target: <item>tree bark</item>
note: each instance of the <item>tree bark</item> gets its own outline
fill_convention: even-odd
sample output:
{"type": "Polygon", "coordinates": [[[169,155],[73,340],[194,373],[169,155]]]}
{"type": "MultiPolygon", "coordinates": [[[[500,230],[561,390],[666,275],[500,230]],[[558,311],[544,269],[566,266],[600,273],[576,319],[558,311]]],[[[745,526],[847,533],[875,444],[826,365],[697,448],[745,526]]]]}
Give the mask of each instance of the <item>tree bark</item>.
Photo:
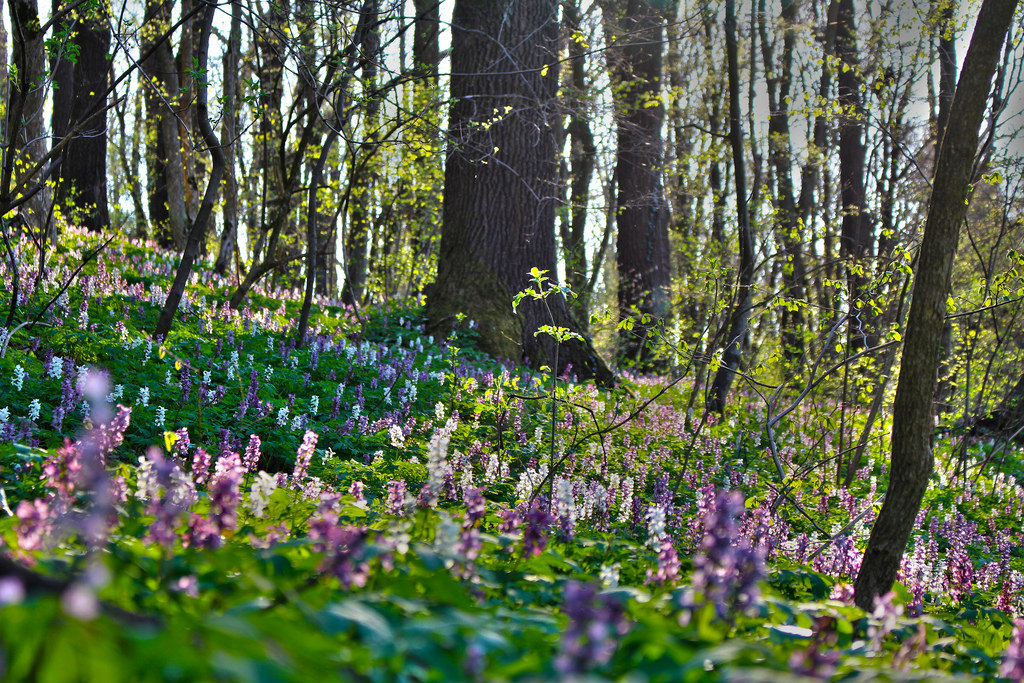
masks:
{"type": "Polygon", "coordinates": [[[232,3],[232,11],[227,48],[223,57],[224,89],[224,106],[222,126],[222,139],[225,158],[224,203],[222,210],[222,230],[217,258],[215,262],[214,271],[221,275],[226,273],[237,250],[238,210],[239,191],[236,171],[235,156],[237,130],[236,121],[237,111],[238,77],[241,43],[242,4],[236,1],[232,3]]]}
{"type": "MultiPolygon", "coordinates": [[[[154,331],[153,337],[166,337],[171,328],[179,304],[192,271],[192,267],[201,250],[220,187],[225,163],[224,153],[210,122],[208,106],[208,83],[202,79],[197,85],[196,112],[203,140],[211,155],[212,164],[206,190],[190,232],[171,287],[154,331]]],[[[200,29],[199,39],[196,51],[197,69],[201,74],[206,72],[208,62],[210,37],[216,5],[213,0],[196,0],[205,4],[200,29]]]]}
{"type": "MultiPolygon", "coordinates": [[[[783,45],[778,66],[775,65],[770,44],[763,35],[762,44],[766,73],[778,75],[769,76],[769,159],[775,176],[776,238],[782,249],[782,262],[781,267],[783,291],[786,300],[782,307],[782,344],[784,356],[791,365],[799,363],[805,350],[803,341],[806,271],[803,258],[801,227],[798,218],[792,173],[791,149],[789,119],[789,106],[792,78],[793,53],[795,44],[796,4],[794,0],[782,0],[780,17],[783,33],[783,45]]],[[[761,31],[766,34],[765,17],[761,13],[761,31]]]]}
{"type": "MultiPolygon", "coordinates": [[[[58,57],[54,70],[55,92],[52,116],[53,140],[60,141],[75,126],[88,117],[88,123],[77,136],[66,145],[60,166],[60,179],[57,185],[57,201],[75,211],[71,215],[80,220],[82,226],[96,233],[109,225],[106,161],[107,143],[107,118],[105,104],[96,102],[107,92],[110,65],[109,56],[111,37],[105,9],[92,8],[77,22],[72,40],[78,47],[78,56],[74,64],[65,56],[58,57]]],[[[60,7],[60,0],[54,0],[54,11],[60,7]]]]}
{"type": "Polygon", "coordinates": [[[932,440],[933,434],[932,403],[937,377],[941,336],[960,226],[966,214],[973,165],[978,148],[979,132],[992,79],[1007,30],[1013,18],[1017,0],[984,0],[954,95],[947,126],[939,152],[910,309],[893,412],[890,479],[882,509],[872,530],[855,585],[855,603],[866,610],[872,608],[875,598],[891,590],[933,468],[932,440]]]}
{"type": "Polygon", "coordinates": [[[747,203],[747,193],[742,124],[740,116],[740,99],[738,49],[736,31],[735,0],[727,0],[725,4],[725,28],[729,97],[730,142],[734,167],[739,248],[739,268],[736,292],[731,311],[729,326],[720,365],[715,375],[706,400],[706,410],[722,414],[736,373],[739,369],[743,345],[747,337],[752,296],[752,285],[754,270],[754,244],[747,203]]]}
{"type": "MultiPolygon", "coordinates": [[[[15,165],[15,159],[23,159],[26,167],[31,168],[47,154],[45,133],[44,106],[46,91],[46,64],[44,54],[44,36],[41,30],[36,0],[9,0],[12,54],[11,61],[18,74],[17,79],[9,79],[10,91],[3,101],[8,106],[4,140],[6,147],[3,192],[11,191],[10,182],[32,184],[39,179],[26,178],[15,165]]],[[[52,202],[52,193],[48,185],[44,187],[27,202],[21,212],[30,225],[41,228],[46,225],[52,202]]],[[[46,230],[51,237],[52,230],[46,230]]]]}
{"type": "Polygon", "coordinates": [[[866,151],[863,141],[863,134],[860,66],[853,0],[840,0],[838,4],[836,51],[841,63],[838,75],[838,101],[842,109],[839,131],[839,157],[840,193],[843,211],[840,245],[840,255],[846,266],[850,321],[848,328],[848,347],[851,352],[870,344],[866,334],[856,332],[862,329],[864,321],[860,313],[864,288],[867,281],[864,259],[870,255],[872,248],[872,225],[867,209],[864,175],[866,151]]]}
{"type": "Polygon", "coordinates": [[[619,0],[604,3],[603,10],[615,106],[617,138],[616,172],[618,189],[616,226],[617,232],[618,307],[620,318],[635,315],[634,311],[650,318],[649,324],[638,320],[620,335],[620,356],[642,367],[650,367],[654,359],[648,338],[655,326],[670,314],[671,275],[668,230],[670,215],[662,180],[664,145],[661,134],[664,112],[661,98],[664,20],[649,0],[619,0]]]}
{"type": "MultiPolygon", "coordinates": [[[[556,97],[558,77],[558,29],[556,0],[457,0],[453,11],[450,145],[445,174],[444,214],[437,280],[427,291],[427,312],[431,334],[446,338],[460,312],[475,321],[483,350],[497,356],[529,361],[535,366],[556,361],[555,343],[547,335],[534,335],[542,324],[577,329],[561,296],[550,296],[551,318],[540,301],[524,302],[518,319],[511,312],[512,297],[528,285],[528,273],[533,266],[554,273],[557,266],[554,235],[558,169],[556,142],[560,123],[556,97]]],[[[611,375],[589,344],[571,344],[557,354],[559,372],[571,364],[575,374],[611,381],[611,375]]]]}

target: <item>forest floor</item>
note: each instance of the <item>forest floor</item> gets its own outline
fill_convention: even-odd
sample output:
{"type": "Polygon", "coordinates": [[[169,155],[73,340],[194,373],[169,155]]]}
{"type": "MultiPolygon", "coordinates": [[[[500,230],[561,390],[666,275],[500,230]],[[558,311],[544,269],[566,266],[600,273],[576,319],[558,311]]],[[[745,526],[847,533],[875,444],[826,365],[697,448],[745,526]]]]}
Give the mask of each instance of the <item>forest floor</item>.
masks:
{"type": "Polygon", "coordinates": [[[16,681],[270,680],[626,680],[631,681],[984,680],[1024,678],[1024,577],[1022,454],[985,441],[940,434],[935,443],[937,467],[895,590],[870,615],[853,606],[851,584],[887,479],[885,444],[874,442],[850,488],[836,485],[832,432],[823,427],[838,408],[833,400],[808,398],[766,436],[764,404],[756,394],[736,396],[725,420],[703,419],[688,409],[694,386],[653,377],[625,377],[615,391],[558,378],[553,414],[550,377],[477,354],[471,324],[440,340],[424,336],[421,307],[406,302],[354,311],[327,300],[316,301],[311,335],[301,346],[294,337],[299,295],[259,287],[241,311],[226,306],[234,284],[200,263],[168,339],[150,338],[176,259],[150,245],[115,239],[74,279],[72,275],[97,238],[70,231],[39,279],[29,266],[20,275],[20,319],[32,320],[54,298],[37,325],[0,330],[0,542],[8,559],[0,568],[0,679],[16,681]]]}

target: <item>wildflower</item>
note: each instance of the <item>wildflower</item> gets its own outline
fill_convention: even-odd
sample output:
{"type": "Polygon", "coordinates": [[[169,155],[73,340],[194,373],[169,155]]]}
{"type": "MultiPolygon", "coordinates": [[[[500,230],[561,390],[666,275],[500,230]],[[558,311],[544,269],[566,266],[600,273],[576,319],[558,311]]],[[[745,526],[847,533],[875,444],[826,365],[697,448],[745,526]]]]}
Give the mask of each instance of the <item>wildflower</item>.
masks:
{"type": "Polygon", "coordinates": [[[0,607],[13,604],[19,604],[24,600],[26,593],[25,588],[21,580],[13,575],[0,578],[0,607]]]}
{"type": "Polygon", "coordinates": [[[395,424],[390,427],[388,432],[391,444],[394,448],[399,449],[404,447],[405,437],[402,429],[399,425],[395,424]]]}
{"type": "Polygon", "coordinates": [[[620,578],[620,563],[614,563],[610,565],[602,565],[599,571],[599,575],[602,585],[613,588],[618,586],[620,578]]]}
{"type": "Polygon", "coordinates": [[[442,401],[438,401],[435,405],[435,416],[438,423],[445,421],[445,407],[442,401]]]}
{"type": "Polygon", "coordinates": [[[365,501],[364,488],[364,484],[361,480],[356,480],[351,483],[348,492],[357,503],[365,501]]]}
{"type": "Polygon", "coordinates": [[[5,426],[10,418],[10,411],[9,406],[0,409],[0,427],[5,426]]]}
{"type": "Polygon", "coordinates": [[[21,365],[19,364],[14,367],[11,383],[15,390],[21,391],[26,373],[21,365]]]}
{"type": "Polygon", "coordinates": [[[525,516],[526,527],[523,534],[523,550],[524,556],[536,556],[541,554],[546,547],[548,538],[548,531],[553,520],[550,514],[543,507],[539,499],[534,499],[533,503],[525,516]]]}
{"type": "Polygon", "coordinates": [[[421,492],[420,497],[421,504],[428,507],[435,507],[443,490],[448,472],[447,456],[448,438],[435,434],[428,447],[428,454],[427,469],[428,479],[421,492]]]}
{"type": "Polygon", "coordinates": [[[196,450],[192,460],[192,476],[197,484],[204,484],[209,474],[209,470],[211,463],[211,459],[209,454],[201,447],[196,450]]]}
{"type": "Polygon", "coordinates": [[[308,468],[312,458],[318,438],[317,433],[311,430],[306,430],[303,440],[297,452],[295,465],[291,479],[293,487],[301,486],[306,477],[308,468]]]}
{"type": "Polygon", "coordinates": [[[257,517],[263,517],[270,497],[277,488],[277,479],[264,471],[260,471],[256,476],[251,486],[248,506],[253,515],[257,517]]]}
{"type": "Polygon", "coordinates": [[[29,408],[28,419],[34,422],[39,418],[41,409],[41,404],[39,399],[33,399],[30,401],[29,408]]]}
{"type": "Polygon", "coordinates": [[[279,409],[277,417],[277,426],[282,427],[285,425],[288,419],[288,406],[284,406],[279,409]]]}
{"type": "Polygon", "coordinates": [[[999,675],[1015,683],[1024,683],[1024,619],[1018,619],[1014,620],[1014,625],[1009,643],[1005,651],[1003,661],[999,670],[999,675]]]}
{"type": "Polygon", "coordinates": [[[254,471],[258,465],[261,455],[261,441],[258,435],[253,434],[251,435],[242,460],[244,468],[248,472],[254,471]]]}
{"type": "Polygon", "coordinates": [[[560,651],[554,662],[557,671],[566,676],[576,676],[607,663],[615,652],[619,637],[625,635],[629,628],[623,606],[619,600],[609,595],[600,595],[594,586],[570,580],[566,585],[562,610],[568,618],[569,623],[562,636],[560,651]]]}
{"type": "Polygon", "coordinates": [[[142,386],[139,391],[139,402],[141,406],[148,406],[150,399],[150,388],[147,386],[142,386]]]}
{"type": "Polygon", "coordinates": [[[654,547],[660,547],[663,539],[666,535],[666,513],[664,507],[657,505],[651,505],[647,512],[648,530],[649,537],[647,542],[654,547]]]}
{"type": "Polygon", "coordinates": [[[405,480],[390,480],[387,484],[387,495],[385,501],[386,508],[389,513],[400,516],[404,514],[406,491],[406,484],[405,480]]]}
{"type": "Polygon", "coordinates": [[[316,416],[319,410],[319,406],[320,398],[318,395],[313,395],[310,399],[310,414],[314,417],[316,416]]]}
{"type": "Polygon", "coordinates": [[[571,480],[559,478],[555,481],[554,492],[554,503],[553,508],[560,527],[561,534],[567,539],[571,538],[576,521],[575,503],[571,480]]]}
{"type": "Polygon", "coordinates": [[[335,451],[331,448],[326,448],[322,456],[321,463],[326,464],[332,461],[335,455],[335,451]]]}
{"type": "Polygon", "coordinates": [[[154,422],[157,427],[164,427],[165,423],[166,413],[166,409],[161,406],[157,406],[155,410],[154,422]]]}
{"type": "Polygon", "coordinates": [[[749,539],[740,537],[738,519],[745,509],[743,494],[737,491],[729,492],[723,491],[716,494],[712,493],[709,509],[702,520],[704,529],[700,550],[694,558],[694,571],[692,575],[692,589],[684,599],[684,605],[695,609],[704,604],[711,604],[720,619],[735,609],[745,609],[754,604],[760,594],[757,582],[765,575],[763,547],[754,547],[749,539]],[[703,603],[695,603],[695,594],[703,597],[703,603]]]}

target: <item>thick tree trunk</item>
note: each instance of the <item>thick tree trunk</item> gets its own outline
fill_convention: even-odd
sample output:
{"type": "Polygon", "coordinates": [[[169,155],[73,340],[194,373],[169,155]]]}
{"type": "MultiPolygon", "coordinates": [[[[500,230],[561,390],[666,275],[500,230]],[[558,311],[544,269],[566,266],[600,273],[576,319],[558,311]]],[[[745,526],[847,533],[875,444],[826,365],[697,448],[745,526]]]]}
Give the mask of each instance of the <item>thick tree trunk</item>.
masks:
{"type": "Polygon", "coordinates": [[[735,180],[739,250],[739,268],[736,293],[732,307],[727,335],[719,369],[715,375],[706,400],[706,408],[710,411],[722,414],[736,373],[739,369],[743,345],[747,337],[752,295],[751,290],[754,271],[754,244],[747,203],[747,193],[742,124],[740,114],[739,70],[735,7],[735,0],[728,0],[725,4],[725,30],[729,95],[730,144],[732,151],[735,180]]]}
{"type": "MultiPolygon", "coordinates": [[[[560,118],[555,96],[558,79],[558,37],[556,0],[457,0],[453,14],[450,145],[445,175],[444,218],[437,281],[428,289],[427,310],[431,333],[446,338],[460,312],[476,322],[483,349],[493,355],[532,362],[535,366],[555,362],[555,347],[549,336],[534,334],[542,324],[576,328],[561,297],[550,296],[551,318],[539,301],[524,302],[519,318],[511,312],[512,297],[528,285],[528,273],[533,266],[555,273],[556,257],[554,233],[558,167],[556,143],[560,118]]],[[[611,381],[610,373],[588,344],[573,344],[558,352],[558,371],[571,364],[576,374],[611,381]]]]}
{"type": "MultiPolygon", "coordinates": [[[[105,103],[100,100],[108,89],[110,34],[107,18],[93,7],[78,23],[72,40],[78,47],[77,60],[73,63],[65,57],[59,58],[55,67],[56,95],[53,108],[52,125],[54,140],[61,141],[73,127],[89,118],[88,122],[77,136],[68,143],[62,156],[57,194],[58,201],[67,209],[74,209],[71,215],[80,220],[82,226],[97,232],[109,225],[106,161],[107,143],[107,120],[105,103]]],[[[60,0],[54,0],[54,10],[61,5],[60,0]]]]}
{"type": "Polygon", "coordinates": [[[616,172],[618,189],[617,236],[618,304],[620,318],[639,313],[650,317],[650,324],[638,321],[620,336],[621,356],[645,368],[653,360],[647,338],[654,327],[669,315],[671,281],[668,234],[670,215],[662,181],[664,147],[661,131],[664,115],[661,93],[664,20],[649,0],[620,0],[604,4],[605,32],[610,46],[608,51],[616,108],[617,147],[616,172]]]}
{"type": "Polygon", "coordinates": [[[855,584],[855,602],[864,609],[872,609],[875,598],[888,592],[893,584],[933,468],[932,441],[933,434],[932,403],[937,376],[941,335],[960,227],[965,217],[973,165],[978,147],[979,128],[984,115],[988,93],[1004,39],[1018,0],[984,0],[951,106],[949,120],[940,149],[916,275],[893,410],[891,474],[882,509],[872,531],[855,584]]]}
{"type": "MultiPolygon", "coordinates": [[[[10,180],[31,186],[42,179],[24,177],[23,171],[15,167],[14,159],[23,159],[25,168],[31,168],[47,154],[44,112],[46,89],[44,46],[44,35],[41,31],[36,0],[9,0],[11,31],[11,61],[19,77],[9,79],[11,90],[3,101],[7,106],[7,122],[4,141],[8,146],[5,162],[11,166],[5,169],[5,192],[10,189],[6,183],[10,180]]],[[[52,193],[49,186],[43,186],[37,194],[29,200],[21,211],[29,225],[41,228],[46,226],[52,203],[52,193]]],[[[52,231],[47,229],[47,234],[52,237],[52,231]]]]}

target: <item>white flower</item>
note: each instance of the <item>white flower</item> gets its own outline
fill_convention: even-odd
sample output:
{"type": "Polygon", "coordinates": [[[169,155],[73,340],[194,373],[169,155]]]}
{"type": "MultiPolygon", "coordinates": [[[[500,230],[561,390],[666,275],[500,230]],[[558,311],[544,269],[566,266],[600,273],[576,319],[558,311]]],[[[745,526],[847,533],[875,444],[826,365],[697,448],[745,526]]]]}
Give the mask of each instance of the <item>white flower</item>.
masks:
{"type": "Polygon", "coordinates": [[[402,429],[399,425],[395,424],[390,427],[388,432],[392,446],[395,448],[400,448],[404,447],[405,437],[402,429]]]}
{"type": "Polygon", "coordinates": [[[208,370],[203,372],[203,383],[208,384],[211,382],[211,371],[208,371],[208,370]]]}
{"type": "Polygon", "coordinates": [[[317,395],[313,395],[310,399],[310,414],[315,417],[319,410],[320,397],[317,395]]]}
{"type": "Polygon", "coordinates": [[[650,545],[656,547],[660,547],[661,541],[665,537],[666,521],[666,512],[663,506],[657,505],[653,505],[648,509],[647,514],[649,541],[650,545]]]}
{"type": "Polygon", "coordinates": [[[352,419],[358,422],[360,414],[360,408],[359,404],[354,404],[352,411],[352,419]]]}
{"type": "Polygon", "coordinates": [[[61,379],[63,372],[63,361],[58,357],[56,356],[50,361],[48,375],[54,379],[61,379]]]}
{"type": "Polygon", "coordinates": [[[277,481],[275,477],[261,470],[257,475],[251,487],[249,499],[249,508],[253,515],[257,517],[263,517],[270,497],[278,487],[277,481]]]}
{"type": "Polygon", "coordinates": [[[150,399],[150,390],[148,386],[142,386],[139,391],[139,402],[141,406],[148,406],[150,399]]]}
{"type": "Polygon", "coordinates": [[[602,584],[607,587],[616,587],[618,584],[620,576],[620,567],[619,563],[614,563],[610,565],[602,565],[599,572],[599,577],[602,584]]]}
{"type": "Polygon", "coordinates": [[[25,375],[26,374],[22,366],[19,364],[14,369],[11,384],[17,391],[21,391],[25,375]]]}
{"type": "Polygon", "coordinates": [[[34,421],[38,419],[40,414],[41,406],[39,399],[32,399],[29,405],[29,412],[28,417],[30,421],[34,421]]]}
{"type": "Polygon", "coordinates": [[[442,401],[438,401],[435,405],[434,409],[436,418],[439,423],[445,420],[445,407],[442,401]]]}
{"type": "Polygon", "coordinates": [[[335,452],[331,448],[327,448],[324,452],[322,458],[322,462],[326,464],[332,460],[335,456],[335,452]]]}
{"type": "Polygon", "coordinates": [[[5,407],[2,409],[0,409],[0,425],[6,424],[10,417],[10,411],[9,407],[5,407]]]}
{"type": "Polygon", "coordinates": [[[163,427],[165,423],[166,412],[165,408],[161,406],[157,406],[155,410],[155,416],[154,421],[156,426],[163,427]]]}
{"type": "Polygon", "coordinates": [[[279,409],[276,422],[278,426],[284,426],[288,419],[288,415],[289,411],[287,406],[284,406],[279,409]]]}
{"type": "Polygon", "coordinates": [[[106,402],[111,403],[115,402],[123,396],[124,388],[123,384],[116,384],[113,391],[109,393],[106,397],[106,402]]]}
{"type": "Polygon", "coordinates": [[[292,431],[296,431],[302,428],[304,419],[304,415],[297,415],[292,418],[290,427],[292,431]]]}

